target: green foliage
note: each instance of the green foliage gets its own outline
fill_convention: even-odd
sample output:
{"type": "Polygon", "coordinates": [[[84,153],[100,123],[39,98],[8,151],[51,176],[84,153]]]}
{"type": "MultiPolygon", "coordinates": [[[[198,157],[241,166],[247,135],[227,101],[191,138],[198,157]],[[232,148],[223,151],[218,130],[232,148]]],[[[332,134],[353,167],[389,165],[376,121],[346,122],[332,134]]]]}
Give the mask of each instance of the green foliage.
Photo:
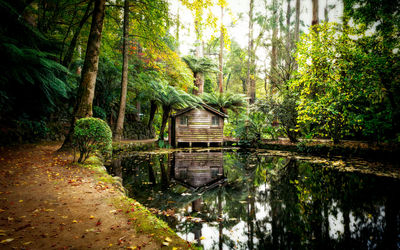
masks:
{"type": "Polygon", "coordinates": [[[245,96],[241,94],[236,94],[228,92],[229,93],[204,93],[201,97],[205,103],[221,111],[226,113],[228,109],[231,110],[236,113],[240,111],[244,108],[246,107],[247,103],[245,96]]]}
{"type": "Polygon", "coordinates": [[[216,63],[215,64],[211,58],[205,57],[198,58],[194,56],[189,55],[182,58],[186,64],[187,64],[194,74],[201,73],[209,73],[216,72],[218,69],[216,63]]]}
{"type": "Polygon", "coordinates": [[[106,120],[106,115],[107,115],[105,111],[105,110],[98,106],[93,106],[93,116],[97,118],[99,118],[103,120],[106,120]]]}
{"type": "Polygon", "coordinates": [[[239,145],[246,147],[257,147],[261,143],[265,136],[269,136],[271,138],[275,139],[277,135],[277,132],[275,128],[271,126],[272,122],[271,117],[268,113],[260,112],[252,110],[248,116],[244,115],[238,121],[235,131],[236,134],[239,139],[239,145]]]}
{"type": "Polygon", "coordinates": [[[109,156],[111,155],[112,147],[112,133],[110,128],[106,122],[100,119],[96,118],[81,118],[76,122],[73,135],[73,140],[74,146],[78,149],[80,154],[78,162],[84,162],[89,156],[91,154],[98,150],[102,155],[109,156]]]}
{"type": "Polygon", "coordinates": [[[285,135],[289,138],[291,142],[297,142],[298,131],[297,126],[298,111],[297,110],[297,98],[292,93],[288,92],[284,92],[281,97],[282,100],[262,99],[257,100],[255,104],[258,110],[262,112],[272,114],[272,122],[276,122],[279,127],[285,135]]]}
{"type": "Polygon", "coordinates": [[[318,26],[318,35],[311,28],[309,34],[303,36],[298,46],[297,60],[299,65],[299,77],[290,84],[291,89],[299,95],[298,120],[299,125],[308,129],[318,136],[328,136],[336,142],[344,136],[354,136],[361,133],[365,136],[379,140],[385,138],[393,128],[392,117],[394,111],[390,99],[392,89],[386,89],[381,77],[386,69],[382,65],[386,63],[382,60],[392,61],[396,55],[392,54],[390,58],[380,56],[376,50],[367,50],[365,46],[370,40],[364,32],[344,26],[328,24],[318,26]],[[357,40],[351,37],[358,37],[357,40]]]}
{"type": "Polygon", "coordinates": [[[0,0],[0,15],[7,20],[7,24],[4,24],[0,30],[0,70],[2,73],[0,77],[0,115],[2,119],[17,118],[24,114],[36,119],[55,111],[60,108],[61,104],[68,98],[71,87],[67,82],[68,70],[54,60],[55,56],[54,52],[56,48],[52,43],[34,28],[24,22],[11,6],[0,0]]]}

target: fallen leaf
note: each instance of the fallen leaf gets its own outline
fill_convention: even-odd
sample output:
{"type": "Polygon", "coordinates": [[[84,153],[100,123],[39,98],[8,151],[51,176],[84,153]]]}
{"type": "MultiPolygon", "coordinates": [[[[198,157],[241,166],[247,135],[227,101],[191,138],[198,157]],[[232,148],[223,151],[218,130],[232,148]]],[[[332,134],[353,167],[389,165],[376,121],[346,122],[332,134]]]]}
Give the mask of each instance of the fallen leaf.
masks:
{"type": "Polygon", "coordinates": [[[75,220],[73,220],[72,223],[77,223],[77,221],[75,220]]]}
{"type": "Polygon", "coordinates": [[[173,241],[168,237],[166,237],[165,240],[169,242],[173,241]]]}
{"type": "Polygon", "coordinates": [[[92,215],[88,218],[93,219],[95,217],[92,215]]]}
{"type": "Polygon", "coordinates": [[[28,245],[33,243],[30,241],[28,242],[23,243],[23,245],[28,245]]]}
{"type": "Polygon", "coordinates": [[[198,239],[203,240],[206,238],[203,236],[202,236],[198,239]]]}
{"type": "Polygon", "coordinates": [[[0,243],[3,244],[8,243],[14,240],[13,238],[7,238],[9,239],[2,240],[0,243]]]}
{"type": "Polygon", "coordinates": [[[170,243],[166,241],[162,243],[162,245],[169,246],[170,243]]]}

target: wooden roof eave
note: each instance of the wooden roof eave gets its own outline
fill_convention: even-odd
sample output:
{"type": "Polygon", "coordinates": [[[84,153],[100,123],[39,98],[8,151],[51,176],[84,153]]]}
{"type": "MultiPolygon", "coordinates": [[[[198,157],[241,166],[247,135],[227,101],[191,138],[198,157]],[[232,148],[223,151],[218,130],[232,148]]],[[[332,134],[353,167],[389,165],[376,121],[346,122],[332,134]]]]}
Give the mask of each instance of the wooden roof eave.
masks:
{"type": "MultiPolygon", "coordinates": [[[[206,104],[201,104],[202,107],[207,110],[211,112],[224,118],[228,118],[228,115],[224,114],[226,113],[221,112],[218,110],[206,104]]],[[[171,117],[176,117],[185,113],[193,109],[195,109],[195,107],[189,107],[184,109],[183,109],[176,112],[176,113],[171,115],[171,117]]]]}

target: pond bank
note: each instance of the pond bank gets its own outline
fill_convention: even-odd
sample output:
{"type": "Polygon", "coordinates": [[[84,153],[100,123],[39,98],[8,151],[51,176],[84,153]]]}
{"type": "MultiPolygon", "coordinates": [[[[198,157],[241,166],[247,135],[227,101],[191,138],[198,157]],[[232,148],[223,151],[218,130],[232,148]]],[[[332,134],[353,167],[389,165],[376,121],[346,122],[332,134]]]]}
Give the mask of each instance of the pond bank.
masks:
{"type": "Polygon", "coordinates": [[[47,144],[27,145],[15,147],[0,147],[0,200],[0,248],[26,248],[35,249],[64,248],[85,249],[89,248],[98,249],[116,249],[125,248],[152,249],[167,248],[188,249],[188,243],[180,238],[164,223],[157,219],[135,200],[127,198],[118,188],[117,181],[108,174],[102,166],[99,161],[93,160],[85,165],[72,164],[72,155],[65,153],[55,153],[61,144],[47,144]]]}
{"type": "MultiPolygon", "coordinates": [[[[362,141],[355,141],[343,140],[338,144],[334,144],[329,140],[322,139],[302,140],[297,143],[291,143],[287,138],[280,138],[277,140],[265,140],[260,144],[258,145],[258,149],[277,150],[295,152],[315,156],[326,157],[339,156],[347,158],[360,157],[367,159],[374,160],[397,162],[397,155],[400,154],[400,146],[397,144],[384,144],[376,145],[362,141]]],[[[224,143],[229,146],[238,144],[238,140],[227,139],[224,143]]]]}

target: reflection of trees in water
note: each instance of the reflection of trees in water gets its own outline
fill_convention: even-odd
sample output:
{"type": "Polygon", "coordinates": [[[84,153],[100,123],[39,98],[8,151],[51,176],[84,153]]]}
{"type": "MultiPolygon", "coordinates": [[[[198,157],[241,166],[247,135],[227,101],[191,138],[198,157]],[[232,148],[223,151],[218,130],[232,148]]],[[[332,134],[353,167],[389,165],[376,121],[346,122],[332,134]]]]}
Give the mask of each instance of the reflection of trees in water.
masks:
{"type": "MultiPolygon", "coordinates": [[[[263,156],[247,153],[225,153],[224,158],[224,176],[228,179],[225,183],[210,190],[204,189],[191,192],[186,188],[171,182],[171,171],[172,163],[168,164],[167,155],[157,155],[125,158],[121,160],[124,185],[128,187],[131,195],[148,206],[164,210],[171,208],[182,211],[190,205],[192,213],[187,210],[182,215],[197,217],[207,222],[212,222],[219,235],[213,244],[213,248],[220,249],[224,246],[251,249],[278,248],[291,249],[306,248],[368,248],[395,249],[400,241],[399,237],[400,219],[398,199],[399,193],[399,184],[390,179],[353,173],[342,173],[322,168],[322,166],[280,157],[263,156]],[[229,232],[241,221],[246,222],[242,234],[248,236],[248,241],[239,243],[231,239],[229,232]],[[343,223],[343,229],[336,233],[337,228],[333,226],[333,222],[343,223]],[[265,216],[256,216],[263,211],[265,216]],[[150,195],[154,200],[146,200],[150,195]],[[185,191],[188,195],[182,196],[185,191]],[[202,204],[196,207],[197,202],[202,204]]],[[[190,221],[183,223],[174,218],[162,218],[167,219],[171,227],[180,232],[192,232],[201,236],[201,224],[190,221]]],[[[121,168],[114,166],[117,171],[121,172],[121,168]]]]}

